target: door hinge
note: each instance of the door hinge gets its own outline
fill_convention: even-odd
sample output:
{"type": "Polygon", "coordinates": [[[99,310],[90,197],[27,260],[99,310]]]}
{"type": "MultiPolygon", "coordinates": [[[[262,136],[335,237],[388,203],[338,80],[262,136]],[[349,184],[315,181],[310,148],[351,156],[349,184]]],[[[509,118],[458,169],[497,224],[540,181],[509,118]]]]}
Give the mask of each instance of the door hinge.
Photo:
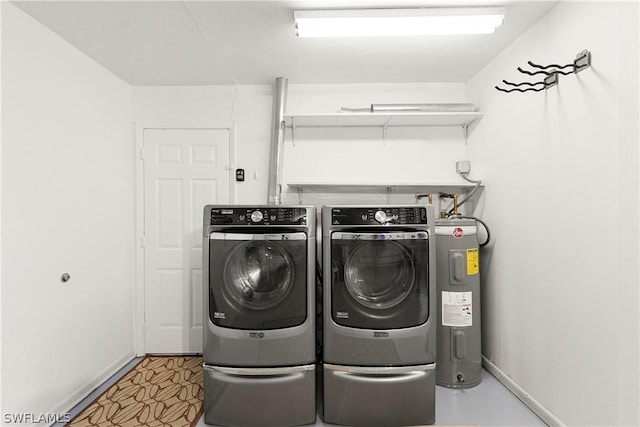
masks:
{"type": "Polygon", "coordinates": [[[139,157],[140,155],[140,160],[144,160],[144,148],[141,148],[140,150],[139,157]]]}
{"type": "Polygon", "coordinates": [[[146,246],[146,236],[144,235],[143,234],[140,238],[140,244],[142,248],[145,248],[146,246]]]}

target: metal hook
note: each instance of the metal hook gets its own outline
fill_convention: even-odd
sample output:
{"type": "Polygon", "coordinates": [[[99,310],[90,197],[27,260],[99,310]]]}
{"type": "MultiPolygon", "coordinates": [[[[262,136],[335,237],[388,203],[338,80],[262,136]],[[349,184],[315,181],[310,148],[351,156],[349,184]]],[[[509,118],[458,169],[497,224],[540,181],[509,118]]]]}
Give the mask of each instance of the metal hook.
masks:
{"type": "Polygon", "coordinates": [[[510,82],[506,80],[502,80],[502,82],[508,85],[517,87],[524,86],[534,86],[540,84],[544,84],[544,81],[536,82],[535,83],[527,82],[516,83],[510,82]]]}
{"type": "Polygon", "coordinates": [[[511,89],[504,89],[497,86],[494,87],[499,91],[505,92],[507,93],[516,91],[519,92],[526,92],[531,91],[538,92],[542,91],[546,89],[545,87],[537,88],[530,87],[526,89],[521,89],[516,87],[511,89]]]}
{"type": "Polygon", "coordinates": [[[517,70],[522,73],[528,75],[532,76],[540,74],[543,74],[549,76],[552,74],[556,74],[569,75],[574,73],[573,71],[569,72],[565,72],[556,70],[550,72],[544,71],[542,70],[533,72],[526,70],[525,70],[518,66],[517,70]]]}
{"type": "Polygon", "coordinates": [[[558,75],[566,75],[575,74],[591,66],[591,54],[589,50],[583,50],[577,54],[575,59],[572,64],[562,65],[558,64],[540,65],[527,60],[527,64],[539,70],[533,71],[526,70],[521,67],[517,67],[518,72],[531,76],[535,76],[541,74],[545,76],[543,81],[535,82],[528,82],[514,83],[506,80],[502,80],[503,83],[513,87],[506,89],[495,86],[495,89],[504,92],[526,92],[531,91],[538,92],[549,88],[558,84],[558,75]],[[535,87],[541,84],[545,85],[542,87],[535,87]],[[570,67],[571,71],[564,71],[570,67]]]}
{"type": "Polygon", "coordinates": [[[558,77],[556,72],[546,73],[544,74],[548,74],[543,81],[533,83],[529,82],[513,83],[503,79],[503,83],[514,87],[510,89],[505,89],[495,86],[498,91],[506,92],[507,93],[516,91],[517,92],[530,92],[528,91],[538,92],[542,91],[554,86],[558,83],[558,77]],[[523,86],[527,87],[524,90],[519,88],[523,86]],[[541,87],[534,87],[540,84],[544,85],[541,87]]]}
{"type": "Polygon", "coordinates": [[[549,68],[556,68],[560,69],[568,67],[572,67],[574,68],[577,66],[574,64],[561,65],[555,64],[551,64],[544,66],[536,64],[531,61],[527,61],[528,64],[533,67],[545,70],[549,68]]]}

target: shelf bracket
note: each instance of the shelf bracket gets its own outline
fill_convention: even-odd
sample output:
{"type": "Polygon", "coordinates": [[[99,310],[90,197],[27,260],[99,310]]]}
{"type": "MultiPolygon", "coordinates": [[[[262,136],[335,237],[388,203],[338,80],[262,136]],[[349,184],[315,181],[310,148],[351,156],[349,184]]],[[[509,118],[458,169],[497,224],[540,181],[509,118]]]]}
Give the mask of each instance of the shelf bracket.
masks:
{"type": "Polygon", "coordinates": [[[469,123],[467,122],[462,125],[464,141],[464,144],[467,145],[468,139],[468,131],[469,123]]]}
{"type": "Polygon", "coordinates": [[[387,199],[386,202],[388,204],[390,204],[390,197],[392,192],[392,188],[391,186],[387,186],[386,189],[386,195],[387,199]]]}
{"type": "Polygon", "coordinates": [[[388,131],[388,125],[386,124],[385,123],[382,127],[383,147],[384,146],[386,146],[387,135],[388,131]]]}
{"type": "Polygon", "coordinates": [[[383,134],[383,146],[386,146],[386,142],[388,133],[388,129],[390,121],[392,120],[392,117],[389,117],[382,126],[383,134]]]}
{"type": "Polygon", "coordinates": [[[296,126],[295,121],[292,117],[292,123],[291,127],[292,131],[292,146],[294,147],[296,146],[295,142],[296,136],[296,126]]]}

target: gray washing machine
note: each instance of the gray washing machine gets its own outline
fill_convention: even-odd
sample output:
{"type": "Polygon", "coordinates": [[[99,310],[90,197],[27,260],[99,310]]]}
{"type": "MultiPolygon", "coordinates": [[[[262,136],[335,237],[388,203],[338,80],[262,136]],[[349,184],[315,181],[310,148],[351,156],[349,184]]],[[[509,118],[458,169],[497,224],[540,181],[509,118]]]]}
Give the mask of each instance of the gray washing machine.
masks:
{"type": "Polygon", "coordinates": [[[395,426],[430,424],[435,421],[436,336],[435,249],[433,208],[429,205],[402,205],[398,206],[325,206],[322,211],[322,222],[324,295],[322,387],[323,391],[323,420],[328,423],[348,425],[395,426]]]}
{"type": "Polygon", "coordinates": [[[204,271],[203,315],[204,407],[205,423],[224,426],[287,426],[314,423],[316,419],[315,391],[316,387],[315,306],[316,210],[309,206],[210,206],[204,208],[204,237],[203,241],[204,271]]]}

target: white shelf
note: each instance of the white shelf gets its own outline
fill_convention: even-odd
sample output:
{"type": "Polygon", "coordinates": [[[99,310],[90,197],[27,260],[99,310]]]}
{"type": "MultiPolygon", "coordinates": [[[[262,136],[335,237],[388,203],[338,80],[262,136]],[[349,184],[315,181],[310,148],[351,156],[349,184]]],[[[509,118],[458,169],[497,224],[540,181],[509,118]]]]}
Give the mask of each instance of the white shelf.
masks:
{"type": "Polygon", "coordinates": [[[365,192],[378,193],[383,193],[390,192],[394,194],[437,193],[463,193],[472,189],[475,184],[467,183],[433,183],[417,184],[395,183],[384,184],[368,183],[337,184],[331,183],[310,183],[287,183],[287,186],[291,189],[298,192],[321,193],[361,193],[365,192]]]}
{"type": "Polygon", "coordinates": [[[383,127],[406,126],[460,126],[465,127],[482,117],[482,113],[478,112],[409,112],[379,113],[358,112],[354,113],[316,114],[288,114],[284,115],[285,126],[291,128],[314,127],[383,127]]]}

